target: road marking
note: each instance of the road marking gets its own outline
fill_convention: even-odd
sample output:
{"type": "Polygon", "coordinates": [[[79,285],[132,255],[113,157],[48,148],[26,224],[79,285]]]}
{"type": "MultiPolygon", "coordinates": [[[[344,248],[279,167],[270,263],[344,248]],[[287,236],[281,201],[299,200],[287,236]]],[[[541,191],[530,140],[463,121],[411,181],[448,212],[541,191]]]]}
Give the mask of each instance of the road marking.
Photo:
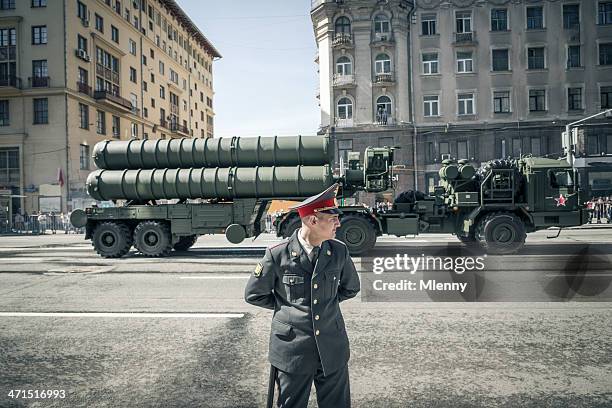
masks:
{"type": "Polygon", "coordinates": [[[562,277],[573,276],[594,277],[612,277],[612,274],[608,273],[604,273],[600,274],[596,273],[583,273],[585,274],[577,273],[569,273],[565,274],[547,274],[544,276],[549,277],[562,277]]]}
{"type": "Polygon", "coordinates": [[[129,313],[123,312],[0,312],[0,317],[123,317],[146,318],[240,318],[244,317],[244,313],[175,313],[171,312],[165,313],[145,313],[133,312],[129,313]]]}
{"type": "Polygon", "coordinates": [[[178,278],[180,279],[247,279],[250,277],[250,273],[245,275],[241,274],[239,275],[224,275],[202,276],[182,276],[178,278]]]}

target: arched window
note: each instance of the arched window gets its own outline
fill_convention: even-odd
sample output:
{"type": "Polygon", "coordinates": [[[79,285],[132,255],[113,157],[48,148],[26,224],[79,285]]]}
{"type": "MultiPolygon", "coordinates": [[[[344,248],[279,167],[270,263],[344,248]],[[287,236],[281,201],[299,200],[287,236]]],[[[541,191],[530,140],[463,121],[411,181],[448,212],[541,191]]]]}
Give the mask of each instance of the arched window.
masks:
{"type": "Polygon", "coordinates": [[[376,74],[380,74],[389,73],[391,72],[391,62],[390,58],[387,54],[381,53],[383,54],[378,54],[375,61],[375,70],[376,74]]]}
{"type": "Polygon", "coordinates": [[[350,99],[346,97],[343,97],[338,101],[337,106],[337,115],[338,119],[352,119],[353,111],[353,107],[352,103],[350,99]]]}
{"type": "Polygon", "coordinates": [[[380,96],[377,100],[376,104],[377,108],[377,113],[385,111],[387,115],[390,116],[392,111],[391,110],[392,105],[391,100],[388,96],[380,96]]]}
{"type": "Polygon", "coordinates": [[[374,21],[374,29],[375,33],[389,33],[390,31],[390,22],[387,16],[383,14],[379,14],[375,16],[374,21]]]}
{"type": "Polygon", "coordinates": [[[352,65],[351,61],[348,57],[344,56],[343,56],[339,58],[338,59],[336,63],[336,73],[339,75],[352,75],[352,65]]]}
{"type": "Polygon", "coordinates": [[[350,21],[347,17],[343,16],[337,19],[335,23],[335,33],[338,34],[342,33],[347,34],[349,34],[351,30],[351,25],[350,21]]]}

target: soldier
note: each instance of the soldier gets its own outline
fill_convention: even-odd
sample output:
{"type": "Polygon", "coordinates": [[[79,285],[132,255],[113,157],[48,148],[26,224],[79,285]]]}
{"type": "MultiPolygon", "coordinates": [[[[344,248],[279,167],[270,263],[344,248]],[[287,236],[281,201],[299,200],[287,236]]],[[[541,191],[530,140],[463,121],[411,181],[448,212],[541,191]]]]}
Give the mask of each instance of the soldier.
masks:
{"type": "Polygon", "coordinates": [[[277,407],[307,407],[313,380],[316,388],[318,406],[335,408],[350,407],[350,394],[348,364],[350,350],[344,322],[338,302],[355,297],[360,289],[359,278],[346,246],[341,242],[334,239],[336,230],[340,226],[338,209],[334,199],[339,185],[335,184],[323,192],[304,201],[295,207],[298,211],[303,225],[287,241],[267,249],[263,260],[257,265],[245,288],[245,299],[248,303],[274,310],[272,321],[269,348],[269,361],[277,371],[275,382],[279,389],[277,407]]]}

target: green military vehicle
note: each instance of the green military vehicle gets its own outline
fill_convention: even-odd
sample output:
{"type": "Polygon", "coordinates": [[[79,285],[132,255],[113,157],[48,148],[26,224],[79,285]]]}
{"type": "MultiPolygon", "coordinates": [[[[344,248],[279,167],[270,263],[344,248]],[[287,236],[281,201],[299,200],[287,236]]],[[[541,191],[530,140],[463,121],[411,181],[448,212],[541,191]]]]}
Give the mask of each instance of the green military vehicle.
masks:
{"type": "MultiPolygon", "coordinates": [[[[102,257],[122,257],[134,246],[145,256],[165,256],[172,250],[185,250],[194,244],[198,235],[224,233],[230,242],[239,243],[248,237],[257,237],[265,228],[265,216],[273,199],[298,200],[316,194],[336,182],[341,185],[339,198],[350,197],[359,191],[372,192],[389,191],[393,186],[393,147],[367,148],[362,163],[357,152],[350,154],[348,166],[337,174],[332,170],[333,150],[327,137],[291,137],[107,141],[97,144],[94,150],[94,160],[99,169],[90,174],[87,181],[88,194],[97,200],[112,200],[118,205],[110,208],[93,207],[72,212],[71,221],[75,227],[85,227],[86,239],[91,239],[95,249],[102,257]]],[[[343,213],[337,237],[346,243],[353,255],[363,254],[374,247],[377,237],[385,234],[403,236],[424,233],[452,233],[462,241],[478,243],[490,253],[499,254],[514,253],[523,246],[526,233],[554,226],[565,227],[584,224],[588,217],[575,182],[576,174],[566,161],[527,157],[519,160],[501,160],[489,162],[478,171],[467,162],[445,161],[440,171],[441,183],[431,194],[409,191],[399,195],[390,211],[378,212],[363,205],[341,206],[343,213]]],[[[294,211],[277,218],[275,225],[278,236],[286,237],[299,227],[299,219],[294,211]]]]}

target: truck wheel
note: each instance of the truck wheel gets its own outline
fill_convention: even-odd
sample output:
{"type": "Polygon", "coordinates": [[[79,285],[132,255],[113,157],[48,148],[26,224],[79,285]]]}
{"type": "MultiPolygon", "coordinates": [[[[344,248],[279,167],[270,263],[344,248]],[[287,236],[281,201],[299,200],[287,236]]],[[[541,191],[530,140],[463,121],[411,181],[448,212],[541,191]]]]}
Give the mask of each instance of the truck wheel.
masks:
{"type": "Polygon", "coordinates": [[[338,239],[346,244],[351,255],[360,255],[368,251],[373,248],[376,242],[376,232],[372,224],[367,220],[362,217],[354,215],[349,215],[341,219],[341,225],[336,234],[337,239],[338,239]]]}
{"type": "Polygon", "coordinates": [[[180,237],[178,242],[175,243],[173,247],[175,251],[186,251],[193,246],[196,242],[199,236],[195,235],[190,235],[188,236],[184,236],[180,237]]]}
{"type": "Polygon", "coordinates": [[[105,258],[118,258],[123,256],[128,253],[133,243],[132,235],[129,228],[125,224],[118,222],[101,222],[96,226],[92,235],[92,244],[98,254],[105,258]]]}
{"type": "Polygon", "coordinates": [[[477,242],[476,238],[473,232],[472,232],[467,236],[465,236],[457,234],[456,235],[459,240],[460,241],[465,244],[473,244],[477,242]]]}
{"type": "Polygon", "coordinates": [[[481,246],[490,254],[511,254],[515,253],[523,247],[526,237],[525,228],[523,222],[515,215],[511,213],[497,212],[485,216],[479,223],[476,232],[476,236],[481,246]]]}
{"type": "Polygon", "coordinates": [[[284,229],[283,227],[283,232],[282,236],[283,238],[287,238],[293,235],[294,232],[301,227],[301,220],[299,217],[295,216],[293,218],[286,223],[284,229]]]}
{"type": "Polygon", "coordinates": [[[172,248],[170,231],[168,227],[165,223],[157,221],[143,221],[137,225],[134,231],[134,245],[142,254],[148,257],[159,257],[168,255],[172,248]]]}

